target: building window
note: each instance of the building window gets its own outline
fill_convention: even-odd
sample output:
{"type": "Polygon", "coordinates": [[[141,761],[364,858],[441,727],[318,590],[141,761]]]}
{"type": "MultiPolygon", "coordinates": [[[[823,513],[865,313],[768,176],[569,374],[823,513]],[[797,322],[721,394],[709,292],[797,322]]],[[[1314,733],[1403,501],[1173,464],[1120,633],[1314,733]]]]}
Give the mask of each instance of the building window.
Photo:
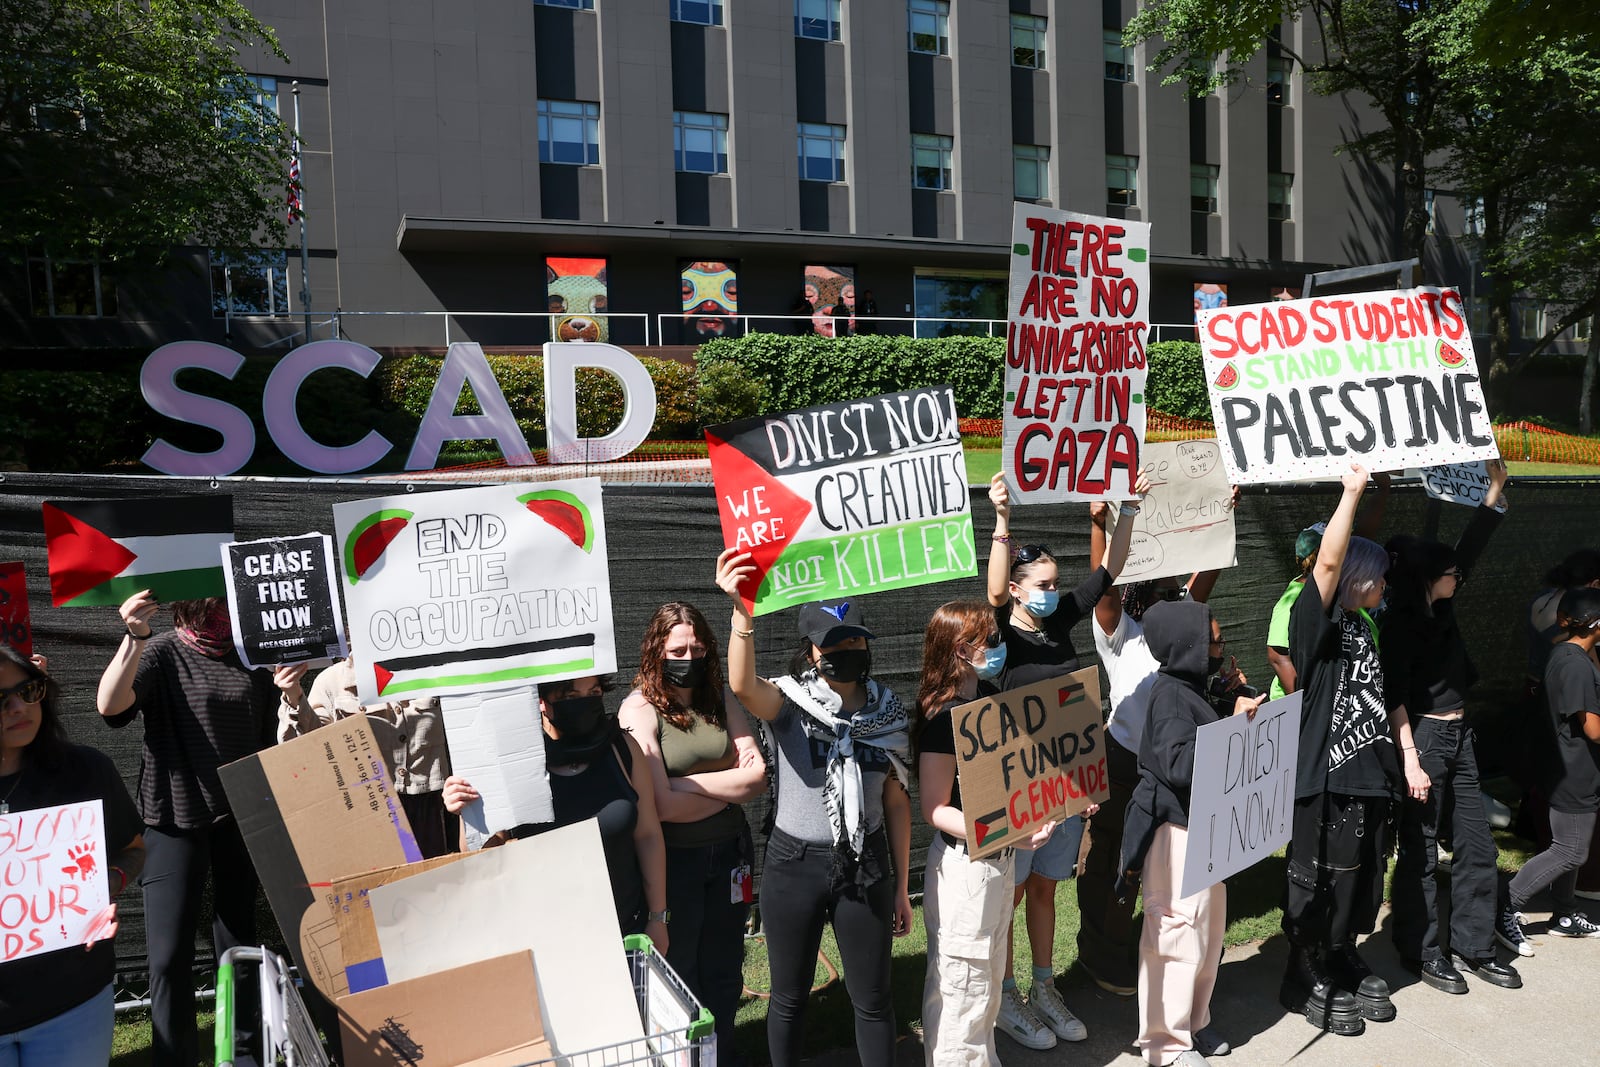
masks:
{"type": "Polygon", "coordinates": [[[909,51],[935,55],[949,55],[949,3],[945,0],[909,0],[908,12],[909,24],[909,51]]]}
{"type": "Polygon", "coordinates": [[[240,258],[228,257],[213,251],[210,258],[210,273],[213,315],[220,318],[229,315],[270,316],[286,316],[289,312],[287,273],[287,251],[262,250],[240,258]]]}
{"type": "Polygon", "coordinates": [[[115,282],[102,268],[98,260],[55,260],[42,255],[30,257],[28,262],[31,312],[34,317],[115,317],[117,313],[115,282]]]}
{"type": "Polygon", "coordinates": [[[918,269],[914,281],[915,335],[919,337],[970,336],[988,336],[996,326],[1003,330],[1007,312],[1008,281],[1007,274],[987,271],[918,269]]]}
{"type": "Polygon", "coordinates": [[[1516,323],[1517,336],[1522,339],[1529,340],[1540,338],[1545,331],[1545,316],[1543,306],[1530,301],[1517,301],[1514,307],[1514,316],[1516,323]]]}
{"type": "Polygon", "coordinates": [[[837,125],[809,123],[800,123],[798,129],[798,150],[801,180],[841,183],[844,179],[846,127],[837,125]]]}
{"type": "Polygon", "coordinates": [[[1424,208],[1426,216],[1425,233],[1430,236],[1435,234],[1435,215],[1437,191],[1433,189],[1424,189],[1424,208]]]}
{"type": "Polygon", "coordinates": [[[538,117],[539,158],[541,163],[584,165],[599,163],[599,105],[595,103],[568,101],[538,100],[538,117]]]}
{"type": "Polygon", "coordinates": [[[218,115],[218,126],[231,135],[257,142],[263,139],[280,121],[278,79],[272,76],[246,75],[239,80],[236,102],[218,115]]]}
{"type": "Polygon", "coordinates": [[[1462,202],[1463,212],[1463,236],[1481,236],[1484,231],[1484,200],[1480,197],[1468,199],[1462,202]]]}
{"type": "Polygon", "coordinates": [[[913,188],[936,190],[948,190],[953,188],[952,169],[953,137],[930,134],[912,134],[913,188]]]}
{"type": "Polygon", "coordinates": [[[1267,212],[1269,220],[1284,221],[1291,220],[1293,216],[1293,174],[1272,172],[1268,176],[1268,199],[1267,212]]]}
{"type": "Polygon", "coordinates": [[[1049,165],[1050,151],[1049,146],[1013,145],[1014,198],[1021,200],[1036,200],[1049,199],[1050,188],[1049,177],[1049,165]]]}
{"type": "Polygon", "coordinates": [[[674,21],[704,25],[723,25],[723,7],[722,0],[670,0],[670,19],[674,21]]]}
{"type": "Polygon", "coordinates": [[[1591,315],[1580,320],[1570,328],[1570,339],[1575,342],[1587,343],[1591,338],[1594,325],[1594,316],[1591,315]]]}
{"type": "Polygon", "coordinates": [[[1046,69],[1046,36],[1047,20],[1043,17],[1021,14],[1010,14],[1012,61],[1014,66],[1041,70],[1046,69]]]}
{"type": "Polygon", "coordinates": [[[1109,206],[1133,207],[1138,204],[1138,157],[1119,155],[1106,155],[1106,166],[1107,202],[1109,206]]]}
{"type": "Polygon", "coordinates": [[[841,39],[840,0],[795,0],[795,33],[797,37],[827,41],[837,41],[841,39]]]}
{"type": "Polygon", "coordinates": [[[1220,166],[1205,164],[1191,164],[1191,212],[1202,214],[1218,214],[1219,190],[1220,166]]]}
{"type": "Polygon", "coordinates": [[[674,112],[674,141],[675,167],[677,171],[713,174],[723,174],[728,172],[727,143],[728,120],[726,115],[687,112],[674,112]]]}
{"type": "Polygon", "coordinates": [[[1106,80],[1117,82],[1134,82],[1134,65],[1132,51],[1124,46],[1122,32],[1118,29],[1106,28],[1103,32],[1103,48],[1106,80]]]}
{"type": "Polygon", "coordinates": [[[557,7],[579,10],[592,10],[594,6],[594,0],[534,0],[535,4],[539,5],[557,7]]]}
{"type": "Polygon", "coordinates": [[[1286,56],[1269,56],[1267,60],[1267,95],[1269,103],[1284,106],[1292,105],[1292,85],[1293,61],[1286,56]]]}

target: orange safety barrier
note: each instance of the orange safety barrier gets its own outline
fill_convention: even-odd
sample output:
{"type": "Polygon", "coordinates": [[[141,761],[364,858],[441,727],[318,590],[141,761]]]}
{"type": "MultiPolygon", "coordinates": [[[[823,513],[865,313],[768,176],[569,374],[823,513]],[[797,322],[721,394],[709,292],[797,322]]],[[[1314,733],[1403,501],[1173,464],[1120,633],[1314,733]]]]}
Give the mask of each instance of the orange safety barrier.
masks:
{"type": "MultiPolygon", "coordinates": [[[[1212,422],[1190,419],[1151,410],[1147,412],[1146,439],[1153,441],[1192,440],[1214,437],[1215,433],[1212,422]]],[[[991,437],[1002,437],[1003,419],[961,418],[958,423],[962,436],[991,437]]]]}

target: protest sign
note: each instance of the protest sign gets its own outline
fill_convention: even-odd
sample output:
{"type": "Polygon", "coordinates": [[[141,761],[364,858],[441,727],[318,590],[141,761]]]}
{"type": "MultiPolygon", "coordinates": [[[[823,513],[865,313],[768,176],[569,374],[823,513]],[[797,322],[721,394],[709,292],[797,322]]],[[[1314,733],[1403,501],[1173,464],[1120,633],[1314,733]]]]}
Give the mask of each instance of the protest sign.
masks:
{"type": "Polygon", "coordinates": [[[116,606],[146,588],[161,602],[223,596],[226,591],[219,546],[234,539],[231,496],[189,496],[99,500],[65,499],[42,502],[52,603],[56,607],[116,606]]]}
{"type": "Polygon", "coordinates": [[[331,537],[318,532],[292,537],[228,543],[222,547],[224,571],[235,647],[243,663],[251,669],[292,663],[325,664],[348,654],[343,617],[337,602],[331,537]]]}
{"type": "Polygon", "coordinates": [[[531,484],[506,484],[341,503],[333,508],[352,637],[357,646],[357,691],[362,702],[469,693],[610,672],[616,668],[606,544],[598,478],[531,484]]]}
{"type": "Polygon", "coordinates": [[[977,564],[964,459],[952,389],[941,385],[707,427],[706,436],[725,544],[749,552],[757,572],[740,591],[757,616],[807,602],[975,576],[977,564]]]}
{"type": "Polygon", "coordinates": [[[1230,480],[1235,484],[1337,478],[1358,462],[1375,471],[1498,458],[1478,374],[1464,308],[1455,289],[1419,288],[1406,291],[1323,297],[1202,311],[1200,334],[1212,409],[1230,480]]]}
{"type": "Polygon", "coordinates": [[[96,926],[96,920],[109,904],[103,802],[99,800],[0,814],[0,869],[5,873],[0,890],[0,964],[86,943],[96,926]]]}
{"type": "MultiPolygon", "coordinates": [[[[1427,495],[1432,498],[1473,507],[1481,506],[1490,487],[1490,479],[1485,461],[1440,465],[1428,468],[1407,470],[1406,475],[1419,478],[1427,495]]],[[[1507,511],[1507,502],[1502,499],[1496,502],[1495,510],[1502,512],[1507,511]]]]}
{"type": "Polygon", "coordinates": [[[1102,726],[1098,668],[1091,667],[957,706],[951,710],[969,855],[979,859],[1025,840],[1040,824],[1069,817],[1109,797],[1102,726]]]}
{"type": "Polygon", "coordinates": [[[22,656],[29,657],[32,653],[31,617],[24,565],[20,562],[0,562],[0,640],[8,644],[22,656]]]}
{"type": "Polygon", "coordinates": [[[1077,214],[1018,202],[1014,208],[1008,309],[1002,466],[1014,501],[1024,503],[1131,498],[1145,431],[1146,340],[1149,327],[1149,224],[1077,214]]]}
{"type": "Polygon", "coordinates": [[[1289,842],[1292,828],[1302,693],[1297,692],[1262,705],[1253,718],[1235,714],[1198,728],[1194,749],[1194,769],[1189,810],[1188,842],[1180,896],[1188,897],[1258,862],[1289,842]]]}
{"type": "Polygon", "coordinates": [[[546,765],[543,724],[537,691],[533,687],[445,698],[441,704],[453,773],[474,784],[481,797],[461,810],[461,818],[473,833],[484,836],[526,824],[552,823],[555,817],[546,765]]]}
{"type": "MultiPolygon", "coordinates": [[[[1145,444],[1141,466],[1152,484],[1135,517],[1128,558],[1116,580],[1127,583],[1234,566],[1235,562],[1235,518],[1232,503],[1232,490],[1222,466],[1220,445],[1213,439],[1145,444]]],[[[1109,520],[1111,532],[1121,520],[1113,508],[1109,520]]]]}

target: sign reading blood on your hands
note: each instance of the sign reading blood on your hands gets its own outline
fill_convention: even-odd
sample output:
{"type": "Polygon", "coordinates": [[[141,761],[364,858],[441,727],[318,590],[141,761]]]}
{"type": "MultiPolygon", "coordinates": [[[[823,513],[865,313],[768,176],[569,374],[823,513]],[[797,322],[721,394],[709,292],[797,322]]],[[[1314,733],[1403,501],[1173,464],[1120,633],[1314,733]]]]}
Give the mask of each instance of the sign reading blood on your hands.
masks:
{"type": "Polygon", "coordinates": [[[110,903],[105,853],[103,803],[97,800],[9,813],[0,816],[0,932],[0,964],[61,949],[83,945],[95,930],[96,920],[110,903]]]}

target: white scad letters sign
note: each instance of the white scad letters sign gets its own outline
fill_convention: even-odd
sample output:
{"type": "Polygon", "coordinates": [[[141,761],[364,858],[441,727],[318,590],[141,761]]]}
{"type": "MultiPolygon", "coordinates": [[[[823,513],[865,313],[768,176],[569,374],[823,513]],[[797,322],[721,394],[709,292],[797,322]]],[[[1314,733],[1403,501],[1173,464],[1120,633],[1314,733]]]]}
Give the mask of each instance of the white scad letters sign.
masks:
{"type": "Polygon", "coordinates": [[[641,362],[623,348],[604,342],[550,342],[543,345],[548,446],[551,463],[578,463],[619,457],[634,450],[646,440],[655,421],[656,397],[653,381],[641,362]],[[615,430],[599,438],[589,439],[578,437],[575,375],[578,367],[589,367],[608,372],[620,382],[624,396],[624,414],[615,430]]]}

